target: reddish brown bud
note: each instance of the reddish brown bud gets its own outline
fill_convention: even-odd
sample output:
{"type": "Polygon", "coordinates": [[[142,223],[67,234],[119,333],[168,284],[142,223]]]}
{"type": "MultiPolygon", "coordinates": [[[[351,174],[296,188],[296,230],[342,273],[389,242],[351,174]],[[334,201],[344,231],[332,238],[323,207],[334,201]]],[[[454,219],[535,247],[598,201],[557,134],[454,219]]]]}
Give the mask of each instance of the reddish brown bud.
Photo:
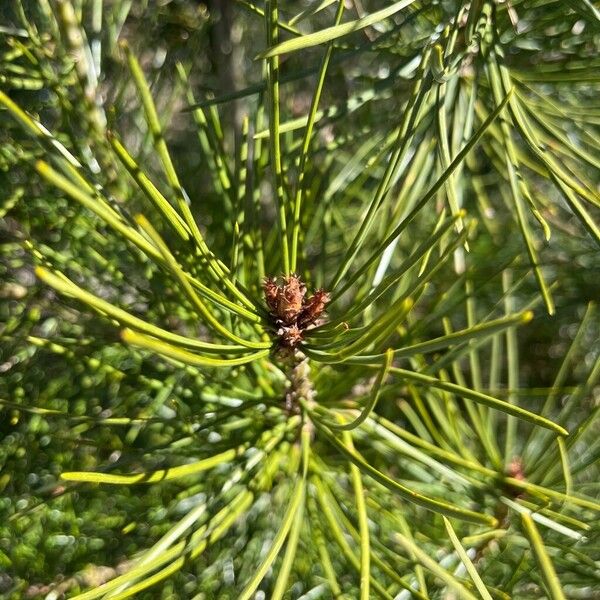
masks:
{"type": "Polygon", "coordinates": [[[295,324],[288,326],[282,326],[277,332],[280,337],[282,344],[287,347],[292,348],[296,347],[303,339],[302,334],[302,330],[295,324]]]}
{"type": "Polygon", "coordinates": [[[273,278],[266,278],[263,284],[266,304],[272,317],[282,348],[293,349],[302,342],[304,330],[315,323],[322,314],[326,304],[330,299],[329,295],[323,290],[317,290],[311,298],[306,298],[306,286],[297,275],[293,274],[283,278],[283,283],[278,285],[277,280],[273,278]]]}
{"type": "Polygon", "coordinates": [[[277,315],[285,324],[291,324],[297,317],[302,308],[304,297],[306,293],[306,287],[301,281],[297,275],[292,274],[288,277],[284,278],[284,284],[279,289],[277,300],[277,315]]]}
{"type": "Polygon", "coordinates": [[[275,312],[277,309],[277,305],[278,287],[275,279],[269,277],[264,280],[263,284],[263,288],[265,296],[265,299],[267,306],[271,312],[275,312]]]}
{"type": "Polygon", "coordinates": [[[322,289],[319,289],[306,301],[304,306],[298,319],[298,323],[301,328],[305,328],[312,324],[314,324],[322,314],[325,308],[325,306],[330,300],[329,294],[322,289]]]}
{"type": "Polygon", "coordinates": [[[509,465],[507,470],[508,476],[517,479],[521,481],[525,480],[524,466],[521,457],[515,455],[509,465]]]}

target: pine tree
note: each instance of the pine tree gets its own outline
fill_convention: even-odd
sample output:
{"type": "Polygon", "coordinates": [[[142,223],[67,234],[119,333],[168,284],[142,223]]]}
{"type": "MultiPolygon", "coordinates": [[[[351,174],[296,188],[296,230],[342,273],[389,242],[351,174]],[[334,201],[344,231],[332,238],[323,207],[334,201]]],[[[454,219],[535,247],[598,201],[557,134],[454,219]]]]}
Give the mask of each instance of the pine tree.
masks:
{"type": "Polygon", "coordinates": [[[600,369],[598,298],[599,189],[598,92],[600,14],[592,2],[391,1],[227,2],[96,0],[13,0],[0,7],[0,186],[0,416],[0,592],[4,597],[149,598],[419,598],[593,598],[598,586],[598,380],[600,369]]]}

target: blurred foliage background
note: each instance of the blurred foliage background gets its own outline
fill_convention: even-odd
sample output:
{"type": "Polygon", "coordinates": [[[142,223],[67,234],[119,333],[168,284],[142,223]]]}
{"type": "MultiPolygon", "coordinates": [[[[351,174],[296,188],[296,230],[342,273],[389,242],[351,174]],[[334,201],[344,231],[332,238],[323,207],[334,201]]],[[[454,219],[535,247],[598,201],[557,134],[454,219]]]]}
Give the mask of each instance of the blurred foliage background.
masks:
{"type": "MultiPolygon", "coordinates": [[[[222,495],[232,472],[224,464],[204,475],[139,487],[61,481],[63,471],[153,471],[224,451],[246,441],[254,449],[263,434],[278,439],[277,453],[250,485],[252,501],[238,520],[202,552],[136,598],[236,598],[263,560],[285,510],[298,463],[297,424],[283,409],[288,373],[280,361],[223,372],[177,364],[122,343],[116,323],[50,287],[34,275],[36,265],[57,268],[90,292],[175,333],[212,340],[174,281],[91,212],[41,176],[35,161],[75,156],[85,176],[127,220],[143,211],[192,272],[194,256],[166,225],[118,160],[108,132],[117,136],[151,180],[169,187],[128,56],[137,57],[151,92],[172,160],[209,249],[227,264],[237,243],[241,249],[237,275],[251,299],[262,307],[261,277],[286,271],[279,246],[277,200],[271,178],[273,131],[266,61],[256,57],[268,48],[263,2],[167,0],[8,0],[0,5],[0,89],[5,96],[0,113],[0,598],[68,597],[129,572],[139,556],[203,501],[214,515],[231,501],[222,495]],[[9,107],[10,100],[47,129],[49,136],[28,130],[9,107]],[[253,154],[245,163],[242,149],[249,139],[253,154]]],[[[594,1],[406,2],[403,10],[339,38],[280,55],[279,75],[284,194],[296,190],[304,129],[326,47],[332,48],[304,174],[298,270],[311,288],[343,289],[328,310],[330,321],[364,328],[405,294],[416,302],[409,317],[370,347],[367,356],[416,344],[526,309],[535,310],[532,324],[492,332],[474,347],[463,341],[458,355],[440,353],[411,355],[408,367],[505,400],[556,421],[580,437],[568,447],[569,467],[548,436],[525,424],[498,465],[463,401],[444,400],[461,435],[449,435],[438,412],[401,376],[382,388],[377,416],[425,441],[378,439],[380,422],[370,418],[352,437],[369,464],[417,490],[494,515],[500,522],[490,530],[456,526],[493,598],[559,598],[513,505],[541,514],[548,552],[568,598],[598,598],[598,389],[600,322],[594,303],[600,296],[598,239],[600,18],[594,1]],[[380,247],[509,91],[495,87],[503,69],[509,71],[518,104],[490,124],[481,140],[400,237],[380,247]],[[416,268],[356,315],[351,311],[452,215],[456,220],[421,269],[438,267],[425,287],[416,268]],[[355,238],[397,150],[398,166],[363,243],[355,238]],[[550,497],[509,487],[500,477],[517,477],[515,457],[531,481],[564,496],[550,497]],[[465,490],[478,476],[458,456],[497,471],[465,490]],[[415,448],[466,480],[432,468],[415,448]],[[412,109],[404,147],[394,137],[412,109]],[[429,94],[411,105],[420,76],[429,94]],[[364,271],[354,267],[374,254],[376,258],[364,271]],[[586,499],[571,506],[565,495],[586,499]]],[[[354,505],[356,477],[346,456],[316,434],[314,477],[305,499],[310,523],[301,533],[285,598],[358,597],[366,590],[358,568],[361,508],[354,505]],[[339,500],[335,517],[345,533],[334,543],[324,507],[331,496],[339,500]]],[[[466,577],[440,516],[417,508],[376,485],[367,494],[369,507],[374,597],[459,598],[466,577]],[[389,534],[399,528],[451,576],[449,581],[389,534]]],[[[344,347],[331,332],[324,346],[310,346],[316,401],[338,412],[362,406],[374,384],[372,367],[320,363],[321,349],[344,347]]],[[[298,39],[334,25],[338,2],[279,2],[279,39],[298,39]]],[[[358,20],[395,3],[355,0],[347,1],[341,22],[358,20]]],[[[474,420],[504,449],[508,421],[485,412],[474,420]]],[[[271,569],[261,585],[263,597],[272,597],[278,570],[271,569]]]]}

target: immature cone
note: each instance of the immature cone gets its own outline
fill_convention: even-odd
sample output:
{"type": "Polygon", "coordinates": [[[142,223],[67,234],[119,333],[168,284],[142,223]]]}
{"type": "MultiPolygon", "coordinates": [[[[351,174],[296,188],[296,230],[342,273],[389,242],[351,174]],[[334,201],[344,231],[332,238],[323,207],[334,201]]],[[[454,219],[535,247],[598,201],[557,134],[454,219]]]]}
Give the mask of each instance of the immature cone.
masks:
{"type": "Polygon", "coordinates": [[[282,346],[288,348],[294,348],[302,341],[304,331],[310,326],[316,323],[330,299],[329,295],[323,290],[317,290],[312,297],[306,298],[306,286],[297,274],[292,274],[282,278],[282,283],[278,284],[276,278],[266,278],[263,284],[266,303],[273,321],[282,346]]]}

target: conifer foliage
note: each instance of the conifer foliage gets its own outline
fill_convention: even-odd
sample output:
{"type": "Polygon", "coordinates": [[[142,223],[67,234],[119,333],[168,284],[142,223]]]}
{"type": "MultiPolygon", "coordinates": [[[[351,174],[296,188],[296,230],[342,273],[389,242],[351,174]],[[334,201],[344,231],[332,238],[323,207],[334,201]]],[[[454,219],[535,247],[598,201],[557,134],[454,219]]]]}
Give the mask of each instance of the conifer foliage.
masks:
{"type": "Polygon", "coordinates": [[[248,1],[10,0],[0,10],[0,597],[263,599],[593,598],[598,588],[600,320],[597,311],[600,228],[598,113],[600,14],[593,2],[360,0],[248,1]]]}

